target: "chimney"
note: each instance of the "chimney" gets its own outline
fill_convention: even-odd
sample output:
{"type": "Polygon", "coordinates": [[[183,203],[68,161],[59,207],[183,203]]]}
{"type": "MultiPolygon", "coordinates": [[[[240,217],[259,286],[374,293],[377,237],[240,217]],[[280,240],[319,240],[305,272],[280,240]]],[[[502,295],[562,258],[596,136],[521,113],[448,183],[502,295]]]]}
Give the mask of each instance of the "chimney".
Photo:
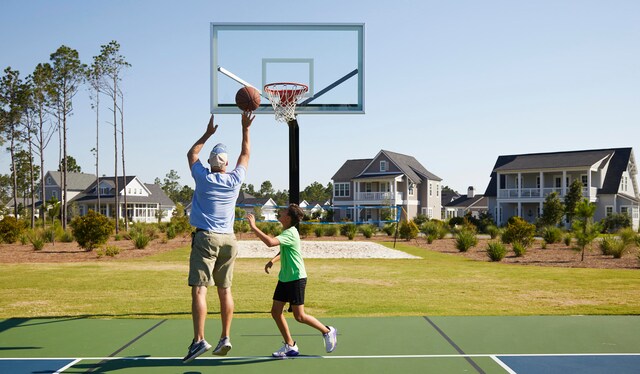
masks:
{"type": "Polygon", "coordinates": [[[473,198],[474,196],[474,188],[473,186],[469,186],[468,189],[467,198],[473,198]]]}

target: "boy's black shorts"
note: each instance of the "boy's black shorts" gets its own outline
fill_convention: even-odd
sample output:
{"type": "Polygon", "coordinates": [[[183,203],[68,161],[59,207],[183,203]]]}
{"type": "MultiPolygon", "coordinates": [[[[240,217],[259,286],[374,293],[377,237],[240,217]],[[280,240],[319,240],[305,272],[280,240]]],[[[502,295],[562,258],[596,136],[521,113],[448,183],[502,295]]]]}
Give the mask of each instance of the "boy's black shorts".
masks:
{"type": "Polygon", "coordinates": [[[304,300],[307,278],[304,278],[289,282],[283,282],[279,281],[274,292],[273,299],[274,301],[288,302],[292,305],[304,305],[304,300]]]}

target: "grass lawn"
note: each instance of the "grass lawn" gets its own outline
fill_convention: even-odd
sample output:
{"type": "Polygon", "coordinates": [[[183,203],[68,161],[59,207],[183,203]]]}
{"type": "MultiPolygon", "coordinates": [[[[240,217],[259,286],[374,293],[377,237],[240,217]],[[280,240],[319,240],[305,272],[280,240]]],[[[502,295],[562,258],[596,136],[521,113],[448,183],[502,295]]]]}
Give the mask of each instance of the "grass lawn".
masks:
{"type": "MultiPolygon", "coordinates": [[[[428,251],[398,243],[397,249],[422,257],[416,260],[350,259],[305,259],[309,279],[305,305],[308,312],[316,317],[388,316],[547,315],[640,314],[640,271],[630,270],[538,267],[474,261],[459,257],[428,251]]],[[[0,275],[0,318],[83,316],[109,318],[190,318],[190,292],[186,283],[189,249],[185,247],[173,251],[141,259],[103,262],[14,264],[2,264],[0,275]]],[[[236,307],[236,317],[269,317],[271,298],[277,279],[278,264],[270,274],[264,274],[263,267],[266,259],[243,259],[237,259],[233,289],[236,307]]],[[[209,314],[217,315],[217,298],[214,291],[209,293],[209,314]]]]}

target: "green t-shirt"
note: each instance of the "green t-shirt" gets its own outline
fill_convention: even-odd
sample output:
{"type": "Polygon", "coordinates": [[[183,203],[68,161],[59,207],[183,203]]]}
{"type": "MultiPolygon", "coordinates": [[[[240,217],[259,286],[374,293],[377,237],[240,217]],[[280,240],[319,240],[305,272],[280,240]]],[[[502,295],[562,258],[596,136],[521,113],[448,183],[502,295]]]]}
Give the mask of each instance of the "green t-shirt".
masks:
{"type": "Polygon", "coordinates": [[[281,266],[278,278],[282,282],[289,282],[304,278],[308,277],[307,276],[301,251],[301,242],[297,229],[293,226],[283,231],[277,238],[280,243],[280,258],[281,266]]]}

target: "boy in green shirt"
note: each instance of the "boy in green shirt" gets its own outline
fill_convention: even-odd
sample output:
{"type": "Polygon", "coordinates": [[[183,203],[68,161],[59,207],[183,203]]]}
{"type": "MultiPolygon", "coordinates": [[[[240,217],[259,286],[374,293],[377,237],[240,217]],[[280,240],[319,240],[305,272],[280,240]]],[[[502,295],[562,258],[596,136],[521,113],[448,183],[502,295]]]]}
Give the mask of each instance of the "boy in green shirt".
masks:
{"type": "Polygon", "coordinates": [[[337,343],[337,330],[333,327],[324,325],[314,317],[305,313],[304,308],[304,298],[307,276],[301,252],[301,242],[296,226],[305,215],[297,204],[291,204],[287,207],[279,210],[278,219],[284,229],[282,233],[274,238],[264,233],[256,226],[254,214],[247,214],[247,219],[251,228],[259,239],[269,247],[280,246],[280,252],[264,266],[267,274],[275,261],[281,260],[281,267],[278,277],[278,283],[274,293],[271,314],[279,329],[284,340],[284,346],[272,354],[275,357],[286,357],[297,356],[299,352],[296,342],[292,338],[284,314],[284,307],[288,301],[292,307],[294,316],[297,321],[308,325],[322,332],[327,353],[333,352],[337,343]]]}

